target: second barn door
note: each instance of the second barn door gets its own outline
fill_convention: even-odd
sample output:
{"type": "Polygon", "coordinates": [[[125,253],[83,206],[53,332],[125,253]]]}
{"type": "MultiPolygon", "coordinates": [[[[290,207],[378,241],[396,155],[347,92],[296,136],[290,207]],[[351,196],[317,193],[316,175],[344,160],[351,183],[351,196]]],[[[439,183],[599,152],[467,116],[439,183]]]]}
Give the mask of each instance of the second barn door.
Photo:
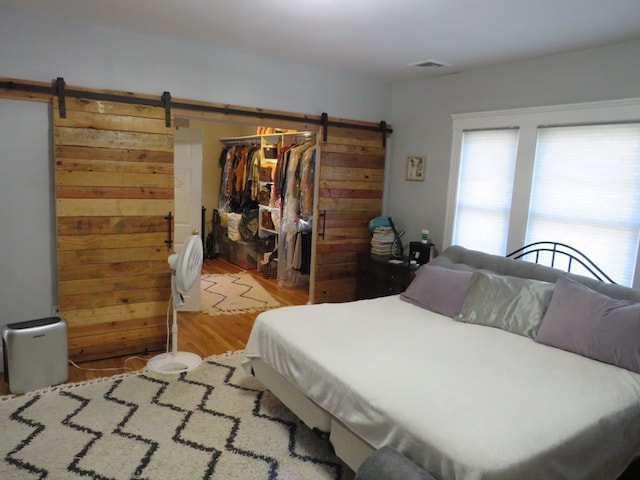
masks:
{"type": "Polygon", "coordinates": [[[310,288],[310,303],[342,302],[355,300],[357,253],[370,251],[371,235],[368,228],[369,221],[381,213],[384,181],[385,151],[380,132],[361,130],[353,128],[329,127],[326,141],[318,141],[320,154],[316,174],[314,213],[315,223],[312,253],[312,272],[310,288]]]}
{"type": "Polygon", "coordinates": [[[167,303],[170,296],[170,277],[167,258],[171,251],[167,242],[174,204],[173,130],[165,126],[165,111],[159,107],[67,97],[65,118],[61,117],[56,101],[53,107],[58,291],[60,315],[67,320],[69,329],[69,354],[75,361],[111,357],[165,348],[167,303]]]}

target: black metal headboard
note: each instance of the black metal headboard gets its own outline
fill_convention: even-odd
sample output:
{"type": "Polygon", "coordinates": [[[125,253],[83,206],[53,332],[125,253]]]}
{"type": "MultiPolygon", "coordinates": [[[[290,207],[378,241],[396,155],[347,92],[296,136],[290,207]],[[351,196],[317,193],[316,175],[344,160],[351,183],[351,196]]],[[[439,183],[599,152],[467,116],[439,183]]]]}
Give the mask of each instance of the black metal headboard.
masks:
{"type": "MultiPolygon", "coordinates": [[[[602,271],[598,266],[579,250],[565,244],[556,242],[535,242],[520,248],[508,254],[506,257],[515,259],[519,259],[526,256],[534,256],[533,263],[539,263],[541,252],[551,252],[551,262],[549,266],[555,267],[556,261],[556,256],[561,256],[567,260],[567,272],[571,272],[573,262],[576,262],[586,269],[593,277],[602,282],[607,282],[613,284],[617,284],[609,276],[602,271]]],[[[526,259],[531,261],[531,257],[526,259]]]]}

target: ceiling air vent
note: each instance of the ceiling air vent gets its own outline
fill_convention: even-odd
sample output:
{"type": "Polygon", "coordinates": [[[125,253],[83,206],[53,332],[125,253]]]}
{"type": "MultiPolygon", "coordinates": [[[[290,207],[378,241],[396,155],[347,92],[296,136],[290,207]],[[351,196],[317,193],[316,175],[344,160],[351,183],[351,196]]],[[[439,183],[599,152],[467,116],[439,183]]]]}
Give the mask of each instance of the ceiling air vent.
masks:
{"type": "Polygon", "coordinates": [[[438,68],[448,66],[446,64],[438,62],[434,60],[425,60],[423,61],[422,61],[410,64],[410,66],[414,67],[423,68],[438,68]]]}

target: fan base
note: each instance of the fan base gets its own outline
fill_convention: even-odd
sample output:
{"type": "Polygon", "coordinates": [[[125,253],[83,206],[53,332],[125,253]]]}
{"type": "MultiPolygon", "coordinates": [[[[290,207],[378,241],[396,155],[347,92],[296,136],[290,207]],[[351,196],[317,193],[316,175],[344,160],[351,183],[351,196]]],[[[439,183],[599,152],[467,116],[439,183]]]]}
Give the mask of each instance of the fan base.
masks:
{"type": "Polygon", "coordinates": [[[163,374],[176,374],[190,371],[198,367],[202,361],[201,357],[193,353],[187,352],[171,352],[157,355],[148,360],[147,367],[152,372],[163,374]]]}

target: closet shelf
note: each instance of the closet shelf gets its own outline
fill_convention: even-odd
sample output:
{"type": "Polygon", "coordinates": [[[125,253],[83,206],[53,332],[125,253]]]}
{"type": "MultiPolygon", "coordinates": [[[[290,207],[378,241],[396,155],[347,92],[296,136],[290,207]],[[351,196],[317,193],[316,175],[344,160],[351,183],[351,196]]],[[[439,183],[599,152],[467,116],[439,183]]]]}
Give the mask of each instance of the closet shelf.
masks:
{"type": "Polygon", "coordinates": [[[291,137],[302,137],[306,139],[315,137],[315,133],[308,131],[297,131],[295,132],[275,133],[273,134],[253,135],[233,137],[219,138],[220,142],[227,146],[241,145],[245,145],[253,143],[276,144],[284,138],[291,137]]]}
{"type": "Polygon", "coordinates": [[[278,207],[274,207],[263,205],[259,205],[259,236],[262,237],[270,235],[276,235],[276,239],[279,234],[280,218],[280,210],[278,207]],[[268,211],[269,225],[265,225],[265,220],[263,216],[263,212],[267,213],[268,211]]]}
{"type": "Polygon", "coordinates": [[[282,138],[282,134],[278,133],[279,134],[254,135],[234,137],[220,138],[219,137],[219,141],[226,145],[230,146],[235,145],[244,145],[254,143],[259,143],[263,141],[267,143],[273,144],[277,144],[282,138]]]}

